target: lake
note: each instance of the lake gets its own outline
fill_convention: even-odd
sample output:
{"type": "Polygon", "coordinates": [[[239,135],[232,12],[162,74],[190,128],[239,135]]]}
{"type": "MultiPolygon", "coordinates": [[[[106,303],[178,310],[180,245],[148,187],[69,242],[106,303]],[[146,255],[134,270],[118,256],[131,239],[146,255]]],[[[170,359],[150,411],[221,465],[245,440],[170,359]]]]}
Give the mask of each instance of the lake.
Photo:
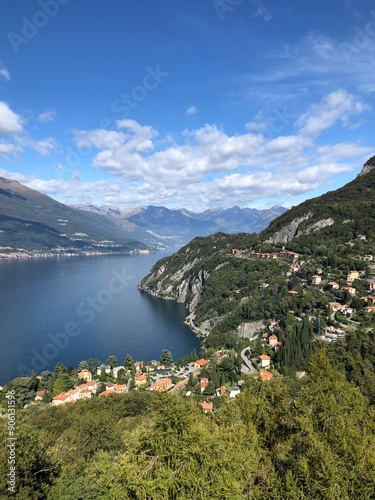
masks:
{"type": "Polygon", "coordinates": [[[159,359],[162,348],[170,350],[175,361],[195,348],[199,351],[200,341],[183,322],[187,313],[184,305],[161,299],[156,299],[138,290],[137,286],[156,261],[169,253],[106,256],[64,257],[17,260],[0,260],[0,386],[17,376],[30,375],[32,368],[38,373],[44,370],[53,370],[58,361],[77,367],[80,361],[95,357],[104,363],[112,353],[117,357],[119,364],[123,363],[125,355],[129,354],[136,360],[159,359]]]}

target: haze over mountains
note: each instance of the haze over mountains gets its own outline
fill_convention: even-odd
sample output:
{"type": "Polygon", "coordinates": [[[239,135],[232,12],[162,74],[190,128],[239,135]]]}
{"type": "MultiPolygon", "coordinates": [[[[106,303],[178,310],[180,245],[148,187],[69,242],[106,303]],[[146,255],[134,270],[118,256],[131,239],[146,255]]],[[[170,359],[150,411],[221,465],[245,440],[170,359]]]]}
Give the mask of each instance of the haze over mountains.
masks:
{"type": "Polygon", "coordinates": [[[123,210],[112,207],[99,207],[91,205],[79,207],[70,207],[25,186],[16,181],[0,178],[0,254],[37,252],[78,253],[113,252],[125,252],[145,249],[149,246],[155,248],[162,248],[181,245],[194,237],[207,235],[220,231],[231,233],[238,232],[257,232],[266,227],[270,221],[285,211],[283,207],[274,207],[268,210],[242,209],[235,207],[224,210],[209,210],[198,215],[186,210],[173,210],[163,207],[148,206],[129,210],[123,210]]]}
{"type": "Polygon", "coordinates": [[[171,209],[160,206],[148,206],[125,210],[109,206],[98,206],[89,204],[76,207],[108,218],[128,231],[128,235],[155,247],[176,246],[186,243],[196,236],[206,236],[218,232],[223,232],[231,234],[241,232],[259,232],[268,226],[271,221],[285,212],[286,208],[279,206],[275,206],[268,209],[259,210],[252,208],[241,208],[237,206],[225,209],[220,208],[197,213],[183,209],[171,209]]]}

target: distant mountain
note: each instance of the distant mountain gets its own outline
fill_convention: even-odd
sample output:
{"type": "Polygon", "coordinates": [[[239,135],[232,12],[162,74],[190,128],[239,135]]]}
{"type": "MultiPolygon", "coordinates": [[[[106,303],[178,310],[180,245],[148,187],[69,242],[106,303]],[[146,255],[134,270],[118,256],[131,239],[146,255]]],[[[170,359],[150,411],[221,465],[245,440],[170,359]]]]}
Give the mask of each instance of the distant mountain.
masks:
{"type": "Polygon", "coordinates": [[[365,164],[360,174],[355,179],[344,186],[334,191],[330,191],[323,195],[306,201],[291,209],[286,213],[275,219],[269,225],[260,235],[261,239],[276,243],[288,243],[288,247],[293,248],[297,251],[305,246],[307,248],[313,248],[322,243],[326,244],[326,240],[346,242],[365,234],[368,239],[375,239],[375,156],[372,156],[365,164]]]}
{"type": "Polygon", "coordinates": [[[266,227],[274,219],[286,211],[284,207],[276,206],[269,209],[260,210],[235,206],[227,209],[220,208],[197,213],[184,209],[170,209],[160,206],[148,206],[127,210],[123,210],[116,207],[91,205],[80,205],[76,208],[105,216],[131,233],[136,238],[150,245],[163,246],[171,246],[184,244],[197,236],[206,236],[218,232],[223,232],[231,234],[239,232],[259,232],[266,227]]]}
{"type": "Polygon", "coordinates": [[[90,252],[124,252],[136,249],[145,249],[146,245],[127,236],[122,228],[107,218],[96,214],[66,206],[39,192],[31,189],[15,181],[0,177],[0,253],[61,252],[79,253],[90,252]]]}

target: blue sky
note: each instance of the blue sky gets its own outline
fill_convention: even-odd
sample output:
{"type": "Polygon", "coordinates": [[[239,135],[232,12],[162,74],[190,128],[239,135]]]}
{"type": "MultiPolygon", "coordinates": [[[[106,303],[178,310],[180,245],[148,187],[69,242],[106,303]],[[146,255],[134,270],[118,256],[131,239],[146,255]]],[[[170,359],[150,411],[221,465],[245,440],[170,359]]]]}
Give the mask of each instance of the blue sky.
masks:
{"type": "Polygon", "coordinates": [[[1,0],[0,8],[0,176],[18,180],[65,203],[93,203],[129,207],[152,204],[196,210],[233,206],[267,207],[276,204],[289,206],[341,186],[355,177],[368,157],[375,154],[374,130],[375,80],[375,7],[372,0],[339,0],[304,2],[297,0],[110,0],[1,0]]]}

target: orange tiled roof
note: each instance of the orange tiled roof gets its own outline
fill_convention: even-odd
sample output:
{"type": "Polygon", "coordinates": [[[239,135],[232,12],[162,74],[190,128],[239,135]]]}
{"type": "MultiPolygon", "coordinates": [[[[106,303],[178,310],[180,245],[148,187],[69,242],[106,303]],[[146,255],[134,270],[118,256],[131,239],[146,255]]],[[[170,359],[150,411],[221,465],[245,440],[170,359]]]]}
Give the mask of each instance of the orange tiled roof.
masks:
{"type": "Polygon", "coordinates": [[[262,380],[270,380],[273,376],[274,375],[270,372],[264,371],[266,372],[262,372],[261,375],[260,374],[262,380]]]}

